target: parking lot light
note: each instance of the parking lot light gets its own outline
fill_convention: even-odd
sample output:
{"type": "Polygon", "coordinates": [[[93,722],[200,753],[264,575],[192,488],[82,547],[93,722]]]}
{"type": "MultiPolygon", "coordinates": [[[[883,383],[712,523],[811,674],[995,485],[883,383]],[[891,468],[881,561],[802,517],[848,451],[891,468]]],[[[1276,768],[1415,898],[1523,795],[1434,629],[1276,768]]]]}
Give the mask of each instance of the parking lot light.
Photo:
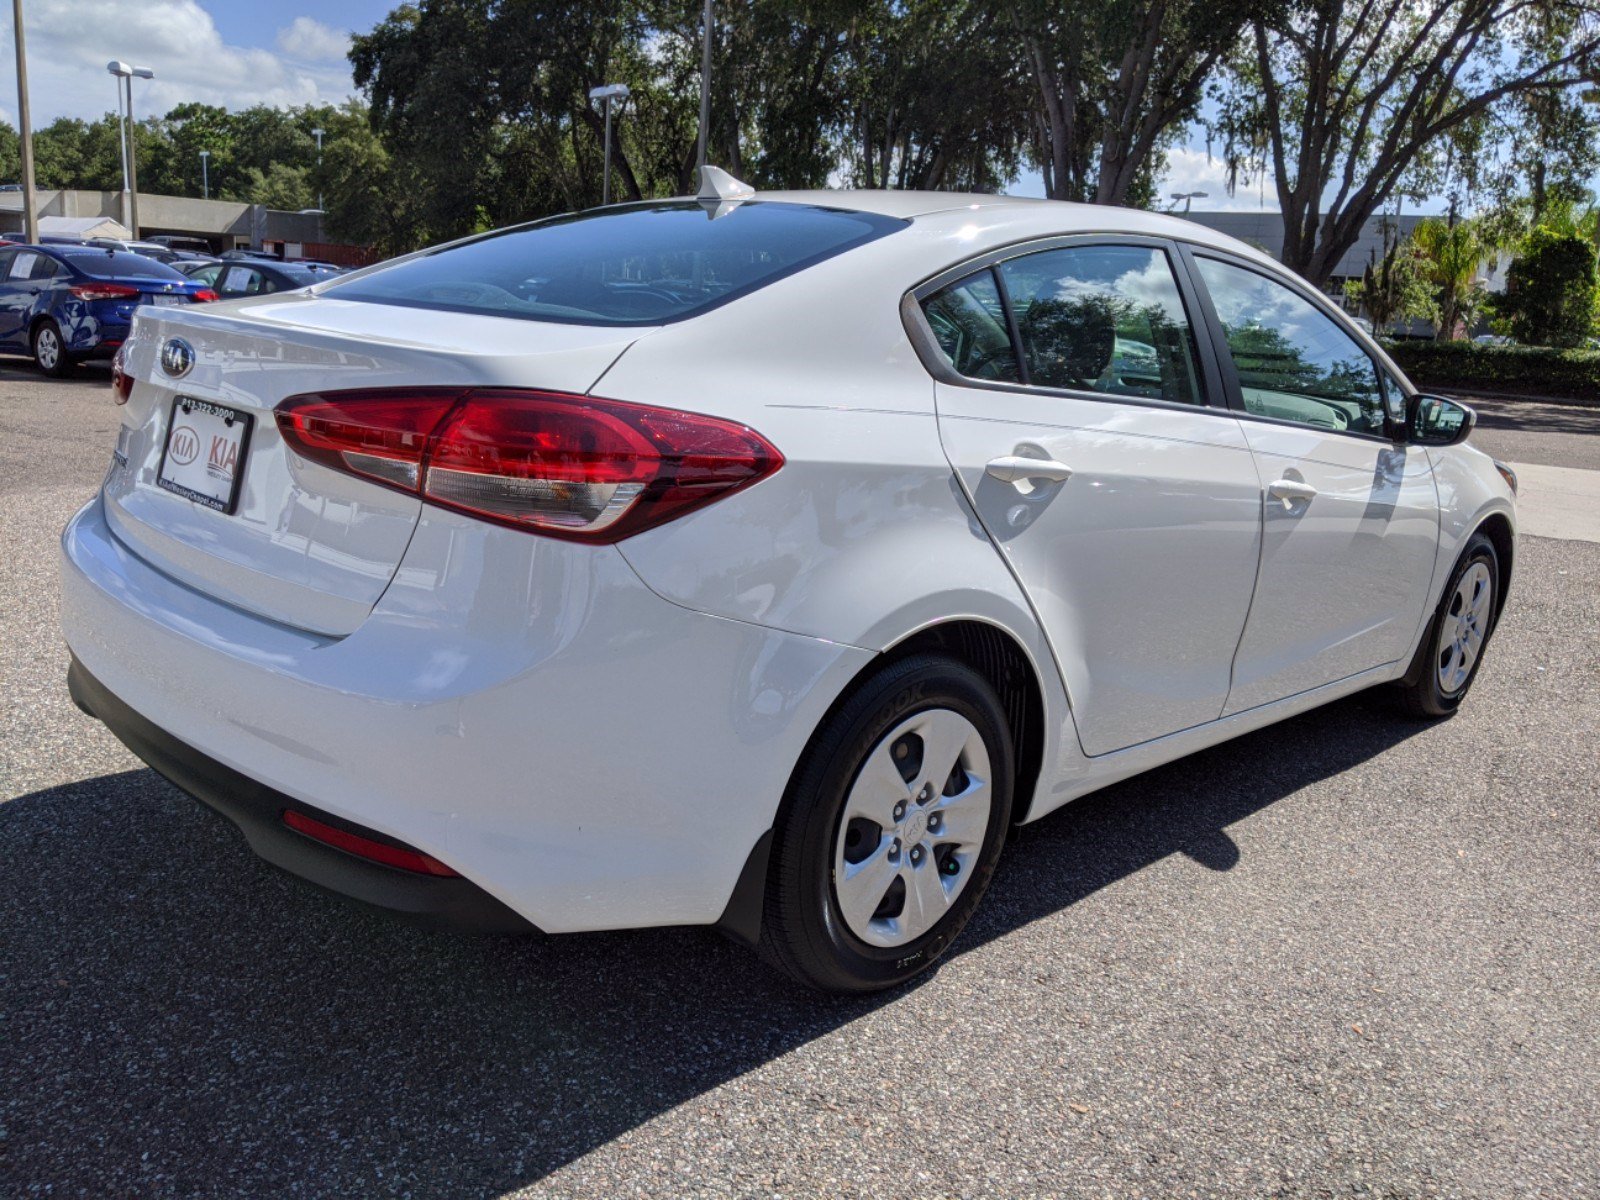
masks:
{"type": "Polygon", "coordinates": [[[605,117],[603,183],[602,205],[609,205],[609,178],[611,163],[612,117],[611,108],[613,100],[625,100],[631,92],[625,83],[614,83],[590,89],[589,100],[599,100],[603,102],[605,117]]]}

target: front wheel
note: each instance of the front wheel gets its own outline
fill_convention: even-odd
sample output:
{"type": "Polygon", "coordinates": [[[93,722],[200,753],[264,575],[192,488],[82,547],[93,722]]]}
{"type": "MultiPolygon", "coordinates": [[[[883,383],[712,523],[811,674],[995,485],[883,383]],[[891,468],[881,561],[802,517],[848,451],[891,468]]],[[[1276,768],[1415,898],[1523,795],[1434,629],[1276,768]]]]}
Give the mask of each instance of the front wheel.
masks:
{"type": "Polygon", "coordinates": [[[926,969],[943,955],[974,911],[993,874],[1010,818],[1013,782],[1012,742],[1002,707],[985,678],[958,661],[932,655],[912,657],[886,668],[862,686],[816,734],[776,823],[763,920],[761,951],[773,963],[801,982],[828,991],[857,992],[891,987],[926,969]]]}
{"type": "Polygon", "coordinates": [[[71,362],[59,328],[54,321],[47,319],[40,323],[33,333],[32,350],[35,363],[44,374],[58,378],[64,376],[71,367],[71,362]]]}
{"type": "Polygon", "coordinates": [[[1497,618],[1498,556],[1490,539],[1480,532],[1470,539],[1451,575],[1441,601],[1415,661],[1395,694],[1401,708],[1410,715],[1426,719],[1453,715],[1473,683],[1497,618]]]}

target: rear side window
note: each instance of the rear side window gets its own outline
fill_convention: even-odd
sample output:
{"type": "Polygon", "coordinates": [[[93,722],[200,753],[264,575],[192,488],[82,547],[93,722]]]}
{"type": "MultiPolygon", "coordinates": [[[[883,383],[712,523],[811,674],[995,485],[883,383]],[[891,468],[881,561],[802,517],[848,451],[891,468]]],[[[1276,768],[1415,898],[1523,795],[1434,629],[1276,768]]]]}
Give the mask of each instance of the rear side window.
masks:
{"type": "Polygon", "coordinates": [[[490,234],[333,285],[328,294],[344,299],[562,323],[605,325],[650,325],[685,319],[906,226],[909,222],[874,214],[787,203],[747,201],[715,217],[694,200],[647,203],[557,218],[490,234]]]}
{"type": "Polygon", "coordinates": [[[75,269],[92,278],[107,279],[130,277],[169,279],[183,279],[182,275],[174,269],[147,257],[118,250],[113,251],[93,246],[75,247],[62,246],[57,250],[75,269]]]}
{"type": "Polygon", "coordinates": [[[1149,247],[1092,245],[1043,251],[1004,262],[999,267],[1018,327],[1029,383],[1040,386],[1195,404],[1202,403],[1194,338],[1169,261],[1162,251],[1149,247]]]}
{"type": "Polygon", "coordinates": [[[939,290],[924,303],[924,312],[941,350],[958,374],[975,379],[1020,382],[1020,375],[1003,305],[994,278],[988,270],[939,290]]]}

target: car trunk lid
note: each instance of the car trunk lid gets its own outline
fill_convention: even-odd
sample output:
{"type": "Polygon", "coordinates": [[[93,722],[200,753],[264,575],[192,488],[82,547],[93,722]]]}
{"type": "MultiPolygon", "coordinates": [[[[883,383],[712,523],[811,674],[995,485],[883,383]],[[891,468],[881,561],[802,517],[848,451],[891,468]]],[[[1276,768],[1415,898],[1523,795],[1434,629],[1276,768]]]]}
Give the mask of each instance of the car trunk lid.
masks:
{"type": "MultiPolygon", "coordinates": [[[[119,539],[152,565],[205,594],[280,623],[330,636],[343,636],[357,628],[393,578],[420,514],[421,500],[291,454],[279,434],[272,411],[286,396],[343,389],[408,386],[532,386],[579,393],[588,391],[622,351],[648,329],[619,330],[432,311],[425,313],[300,293],[232,303],[139,308],[127,346],[125,368],[135,381],[119,434],[118,459],[103,488],[108,520],[119,539]],[[251,427],[238,466],[237,508],[224,513],[158,485],[175,407],[188,400],[248,415],[251,427]],[[162,364],[163,349],[178,340],[187,345],[194,365],[175,377],[162,364]]],[[[186,355],[175,351],[168,365],[180,366],[186,355]]]]}

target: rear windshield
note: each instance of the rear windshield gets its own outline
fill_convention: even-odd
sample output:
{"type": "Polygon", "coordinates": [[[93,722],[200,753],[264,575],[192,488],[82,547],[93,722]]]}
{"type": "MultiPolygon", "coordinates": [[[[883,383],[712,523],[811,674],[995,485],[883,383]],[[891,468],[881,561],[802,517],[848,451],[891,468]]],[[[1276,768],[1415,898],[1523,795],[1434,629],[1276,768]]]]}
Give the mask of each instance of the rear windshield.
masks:
{"type": "Polygon", "coordinates": [[[493,233],[331,286],[326,293],[344,299],[562,323],[610,325],[649,325],[680,320],[731,300],[826,259],[906,226],[908,222],[874,214],[787,203],[744,202],[714,218],[698,201],[654,202],[556,218],[493,233]]]}
{"type": "Polygon", "coordinates": [[[301,264],[287,264],[279,263],[274,265],[275,269],[282,275],[300,286],[307,286],[320,280],[325,276],[310,268],[301,264]]]}
{"type": "Polygon", "coordinates": [[[171,267],[144,256],[123,251],[111,251],[93,246],[77,247],[56,246],[51,248],[79,271],[93,278],[109,279],[132,276],[137,277],[183,279],[182,275],[171,267]]]}

